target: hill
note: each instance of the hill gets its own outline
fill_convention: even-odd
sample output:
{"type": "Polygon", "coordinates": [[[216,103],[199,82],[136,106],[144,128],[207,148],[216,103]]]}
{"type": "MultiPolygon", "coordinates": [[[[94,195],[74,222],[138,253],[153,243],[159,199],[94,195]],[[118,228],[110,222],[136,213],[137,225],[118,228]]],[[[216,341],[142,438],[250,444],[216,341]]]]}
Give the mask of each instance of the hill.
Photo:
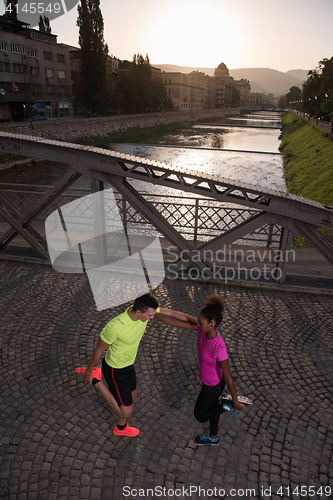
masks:
{"type": "Polygon", "coordinates": [[[299,86],[301,89],[302,81],[298,78],[297,78],[292,74],[282,72],[268,68],[242,68],[240,69],[230,70],[230,75],[236,79],[247,78],[250,82],[252,92],[252,83],[258,85],[266,90],[266,93],[283,94],[289,91],[292,86],[299,86]]]}
{"type": "Polygon", "coordinates": [[[306,81],[308,77],[308,70],[296,69],[298,70],[290,70],[285,73],[288,74],[289,74],[299,79],[302,83],[306,81]]]}
{"type": "MultiPolygon", "coordinates": [[[[244,78],[249,80],[251,85],[251,91],[261,93],[273,93],[279,95],[287,93],[292,86],[297,86],[302,88],[302,83],[307,80],[307,76],[308,70],[303,70],[299,69],[295,70],[291,70],[285,73],[283,72],[268,68],[242,68],[238,69],[230,69],[229,74],[237,80],[244,78]]],[[[193,71],[200,71],[210,76],[214,76],[214,68],[180,66],[168,64],[154,64],[153,66],[159,67],[162,71],[171,72],[179,72],[187,74],[193,71]]]]}

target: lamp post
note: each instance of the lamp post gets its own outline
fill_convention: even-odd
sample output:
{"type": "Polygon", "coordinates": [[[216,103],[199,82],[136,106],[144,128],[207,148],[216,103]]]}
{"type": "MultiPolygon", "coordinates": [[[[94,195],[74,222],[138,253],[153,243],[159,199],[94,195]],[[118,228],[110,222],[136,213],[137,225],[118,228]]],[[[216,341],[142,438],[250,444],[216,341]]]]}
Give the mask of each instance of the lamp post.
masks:
{"type": "MultiPolygon", "coordinates": [[[[24,62],[23,54],[21,54],[22,58],[22,62],[24,81],[25,89],[26,93],[27,107],[28,115],[31,128],[32,130],[33,128],[33,126],[31,118],[31,108],[30,108],[28,92],[26,80],[23,60],[24,62]]],[[[27,57],[26,55],[25,57],[27,57]]]]}

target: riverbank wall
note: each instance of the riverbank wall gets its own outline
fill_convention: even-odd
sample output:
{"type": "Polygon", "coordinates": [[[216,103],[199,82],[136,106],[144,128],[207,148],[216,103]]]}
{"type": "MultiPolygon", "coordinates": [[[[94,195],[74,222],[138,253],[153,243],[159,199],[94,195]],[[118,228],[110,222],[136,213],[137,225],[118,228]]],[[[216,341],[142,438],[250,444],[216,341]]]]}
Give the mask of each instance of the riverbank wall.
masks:
{"type": "Polygon", "coordinates": [[[114,142],[118,139],[124,139],[128,136],[150,131],[155,132],[167,130],[174,126],[174,128],[191,125],[199,121],[224,119],[227,116],[241,113],[241,108],[226,108],[224,109],[219,109],[188,112],[173,112],[115,116],[109,117],[48,119],[44,121],[32,122],[33,129],[29,122],[19,123],[6,123],[0,124],[0,130],[17,134],[21,134],[68,142],[76,142],[86,144],[93,144],[99,141],[114,142]]]}

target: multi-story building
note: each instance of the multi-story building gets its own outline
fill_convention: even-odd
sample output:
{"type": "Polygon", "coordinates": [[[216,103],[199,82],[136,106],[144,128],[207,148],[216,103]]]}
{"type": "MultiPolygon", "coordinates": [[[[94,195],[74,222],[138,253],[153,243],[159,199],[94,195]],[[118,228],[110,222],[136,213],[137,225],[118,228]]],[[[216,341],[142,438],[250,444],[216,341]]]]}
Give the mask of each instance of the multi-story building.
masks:
{"type": "Polygon", "coordinates": [[[0,15],[0,120],[8,120],[19,121],[29,117],[34,120],[57,117],[73,116],[72,100],[72,85],[70,67],[69,50],[67,46],[57,43],[57,36],[28,28],[29,24],[0,15]]]}
{"type": "Polygon", "coordinates": [[[174,105],[174,110],[184,111],[188,111],[205,109],[207,106],[207,87],[205,75],[202,73],[195,72],[188,74],[183,74],[179,72],[162,72],[162,80],[166,87],[167,93],[171,98],[174,105]]]}
{"type": "Polygon", "coordinates": [[[240,98],[240,106],[249,106],[251,103],[251,98],[250,93],[251,95],[251,89],[250,82],[246,79],[242,79],[240,80],[236,80],[235,79],[234,84],[239,92],[240,98]]]}
{"type": "Polygon", "coordinates": [[[216,84],[216,93],[215,106],[216,108],[231,107],[232,103],[232,88],[234,84],[234,79],[229,76],[229,71],[227,67],[223,62],[214,70],[214,77],[216,84]]]}

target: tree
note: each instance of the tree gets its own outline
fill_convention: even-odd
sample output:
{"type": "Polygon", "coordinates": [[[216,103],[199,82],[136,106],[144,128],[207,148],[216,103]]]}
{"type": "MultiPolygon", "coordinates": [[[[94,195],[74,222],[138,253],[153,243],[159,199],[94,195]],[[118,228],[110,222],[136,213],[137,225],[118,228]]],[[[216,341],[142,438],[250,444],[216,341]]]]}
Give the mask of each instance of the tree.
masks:
{"type": "Polygon", "coordinates": [[[165,86],[161,79],[154,79],[150,62],[147,53],[145,58],[140,54],[134,54],[132,62],[122,60],[119,64],[119,68],[118,91],[113,94],[113,104],[115,108],[118,100],[119,109],[124,112],[129,113],[142,113],[158,109],[173,109],[172,100],[167,94],[165,86]]]}
{"type": "Polygon", "coordinates": [[[235,85],[233,85],[232,88],[232,105],[236,105],[235,106],[239,105],[240,101],[240,93],[238,89],[237,89],[235,85]]]}
{"type": "Polygon", "coordinates": [[[282,95],[279,97],[278,104],[278,108],[282,110],[286,108],[287,106],[287,100],[286,95],[282,95]]]}
{"type": "Polygon", "coordinates": [[[81,63],[84,86],[84,92],[86,105],[89,110],[93,112],[102,113],[108,107],[110,94],[107,78],[107,67],[108,47],[104,39],[104,23],[102,14],[100,8],[100,0],[81,0],[81,4],[78,5],[78,14],[77,25],[79,28],[79,44],[81,48],[81,63]]]}
{"type": "Polygon", "coordinates": [[[292,103],[299,102],[301,98],[301,94],[302,92],[300,88],[296,86],[292,86],[286,96],[287,103],[292,103]]]}
{"type": "Polygon", "coordinates": [[[50,33],[52,32],[49,19],[48,17],[44,15],[44,17],[42,16],[39,17],[38,25],[39,27],[39,31],[45,32],[46,33],[50,33]]]}
{"type": "Polygon", "coordinates": [[[309,71],[308,76],[309,74],[308,80],[303,84],[302,99],[302,111],[318,118],[321,117],[329,121],[330,116],[333,112],[333,56],[330,60],[326,58],[320,61],[318,67],[314,70],[309,71]]]}
{"type": "Polygon", "coordinates": [[[18,0],[7,0],[6,2],[6,6],[4,16],[10,19],[14,20],[18,20],[17,14],[18,4],[18,0]]]}

